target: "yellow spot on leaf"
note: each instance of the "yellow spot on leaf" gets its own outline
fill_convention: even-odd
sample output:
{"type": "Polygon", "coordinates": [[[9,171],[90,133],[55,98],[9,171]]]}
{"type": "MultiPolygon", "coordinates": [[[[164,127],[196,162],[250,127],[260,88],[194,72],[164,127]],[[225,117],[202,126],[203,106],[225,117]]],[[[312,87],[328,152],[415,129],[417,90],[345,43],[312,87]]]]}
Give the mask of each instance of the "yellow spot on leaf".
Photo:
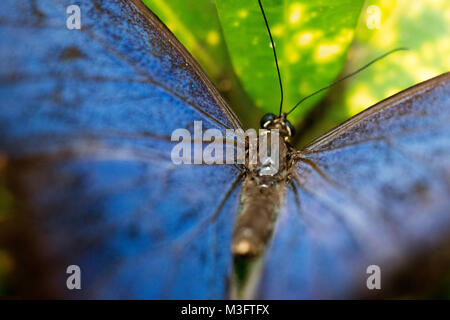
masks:
{"type": "Polygon", "coordinates": [[[276,25],[273,29],[273,31],[272,31],[275,37],[276,36],[281,36],[283,34],[284,28],[282,25],[276,25]]]}
{"type": "Polygon", "coordinates": [[[214,31],[210,31],[207,35],[207,40],[208,44],[209,44],[213,46],[218,45],[220,41],[220,36],[217,31],[212,30],[214,31]]]}
{"type": "Polygon", "coordinates": [[[377,46],[381,48],[390,48],[397,40],[397,33],[391,30],[384,28],[385,29],[382,28],[376,32],[375,37],[374,35],[374,40],[377,46]]]}
{"type": "Polygon", "coordinates": [[[284,45],[284,51],[282,57],[286,59],[288,61],[288,65],[290,64],[298,61],[300,57],[299,54],[301,52],[293,43],[289,42],[284,45]]]}
{"type": "Polygon", "coordinates": [[[296,35],[296,43],[300,46],[305,46],[311,43],[314,37],[313,33],[311,32],[304,32],[296,35]]]}
{"type": "Polygon", "coordinates": [[[358,87],[357,87],[355,91],[347,98],[347,104],[349,113],[352,115],[356,114],[360,112],[368,107],[372,105],[376,102],[375,99],[372,94],[370,94],[369,90],[366,85],[362,85],[358,87]]]}
{"type": "Polygon", "coordinates": [[[422,10],[424,3],[423,1],[411,1],[409,8],[409,10],[405,13],[410,17],[417,17],[422,10]]]}
{"type": "Polygon", "coordinates": [[[341,46],[337,44],[323,44],[318,46],[315,53],[315,60],[319,62],[325,62],[333,59],[337,54],[341,52],[341,46]]]}
{"type": "Polygon", "coordinates": [[[419,60],[417,54],[413,52],[407,52],[402,55],[402,63],[407,65],[413,68],[418,66],[419,62],[419,60]]]}
{"type": "Polygon", "coordinates": [[[422,56],[426,59],[431,61],[431,60],[435,59],[435,47],[430,43],[424,43],[420,51],[422,56]]]}
{"type": "Polygon", "coordinates": [[[299,3],[295,3],[291,5],[289,9],[289,22],[292,24],[296,24],[300,22],[302,16],[303,10],[303,6],[299,3]]]}
{"type": "Polygon", "coordinates": [[[413,70],[413,75],[416,81],[419,82],[424,81],[438,75],[439,73],[438,71],[432,68],[423,67],[419,67],[419,68],[413,70]]]}
{"type": "Polygon", "coordinates": [[[289,45],[287,52],[287,58],[289,63],[295,63],[299,61],[300,57],[298,52],[291,47],[289,45]]]}
{"type": "Polygon", "coordinates": [[[388,0],[381,0],[379,4],[380,4],[381,7],[386,8],[386,7],[391,8],[396,5],[396,1],[388,0]]]}
{"type": "Polygon", "coordinates": [[[243,9],[238,12],[238,16],[243,19],[245,19],[248,15],[248,11],[244,9],[243,9]]]}
{"type": "MultiPolygon", "coordinates": [[[[436,48],[438,48],[438,56],[442,59],[442,63],[445,69],[450,69],[450,39],[447,35],[437,41],[436,48]]],[[[436,54],[436,49],[432,51],[436,54]]]]}

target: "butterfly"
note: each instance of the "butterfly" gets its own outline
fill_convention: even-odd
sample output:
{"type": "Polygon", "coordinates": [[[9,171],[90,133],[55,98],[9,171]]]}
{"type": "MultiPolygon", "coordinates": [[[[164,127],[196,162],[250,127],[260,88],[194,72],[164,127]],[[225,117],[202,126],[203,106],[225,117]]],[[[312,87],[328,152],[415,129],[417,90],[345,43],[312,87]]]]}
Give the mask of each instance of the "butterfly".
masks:
{"type": "MultiPolygon", "coordinates": [[[[226,130],[243,128],[239,120],[192,57],[157,17],[138,0],[77,1],[82,13],[81,31],[65,28],[66,10],[71,1],[43,0],[39,1],[7,0],[0,3],[0,97],[0,177],[10,201],[0,216],[0,247],[13,266],[5,276],[7,295],[32,298],[223,299],[230,297],[235,260],[231,248],[235,238],[243,234],[237,231],[244,207],[260,208],[260,214],[277,212],[267,244],[258,259],[248,297],[286,299],[309,298],[346,298],[371,296],[366,284],[368,266],[377,265],[382,272],[383,296],[424,289],[447,271],[450,216],[450,77],[447,73],[406,90],[362,112],[300,150],[282,144],[286,161],[281,180],[251,181],[257,176],[249,167],[234,165],[175,165],[170,158],[172,148],[171,133],[178,128],[192,129],[193,122],[201,119],[204,129],[226,130]],[[81,272],[81,287],[70,290],[67,285],[69,266],[77,266],[81,272]]],[[[264,122],[274,125],[274,117],[264,122]]]]}

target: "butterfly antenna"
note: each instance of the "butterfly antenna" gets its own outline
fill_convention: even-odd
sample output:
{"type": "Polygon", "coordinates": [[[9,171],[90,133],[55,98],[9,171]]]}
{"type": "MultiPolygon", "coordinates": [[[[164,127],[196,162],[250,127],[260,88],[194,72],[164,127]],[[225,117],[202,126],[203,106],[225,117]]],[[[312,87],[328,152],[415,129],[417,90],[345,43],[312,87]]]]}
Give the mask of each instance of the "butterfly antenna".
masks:
{"type": "Polygon", "coordinates": [[[280,101],[280,105],[279,116],[281,116],[283,103],[283,89],[280,71],[278,63],[276,51],[275,46],[275,44],[273,40],[267,18],[266,17],[261,0],[258,0],[261,11],[264,18],[265,24],[270,38],[271,44],[271,48],[272,46],[275,62],[276,68],[277,70],[279,83],[281,95],[280,101]]]}
{"type": "Polygon", "coordinates": [[[286,115],[288,115],[296,109],[296,107],[306,100],[315,95],[341,82],[353,76],[362,71],[374,63],[382,59],[395,52],[403,50],[410,50],[407,48],[396,48],[376,58],[357,70],[343,77],[324,87],[320,89],[301,99],[286,115]]]}

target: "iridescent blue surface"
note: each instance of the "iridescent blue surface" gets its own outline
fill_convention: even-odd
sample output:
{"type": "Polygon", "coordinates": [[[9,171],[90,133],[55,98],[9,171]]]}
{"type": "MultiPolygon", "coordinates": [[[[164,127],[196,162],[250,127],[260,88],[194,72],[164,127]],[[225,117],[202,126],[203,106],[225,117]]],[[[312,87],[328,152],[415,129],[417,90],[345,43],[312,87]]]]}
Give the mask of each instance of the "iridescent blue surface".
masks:
{"type": "Polygon", "coordinates": [[[2,234],[10,234],[9,245],[15,261],[15,284],[19,295],[39,297],[150,298],[224,298],[226,294],[226,279],[231,267],[230,240],[240,188],[227,195],[239,173],[235,166],[176,166],[171,162],[170,152],[174,144],[170,142],[170,134],[177,128],[191,128],[194,120],[203,120],[203,128],[236,128],[238,123],[194,61],[158,20],[138,0],[136,5],[129,1],[75,1],[81,8],[82,30],[66,29],[67,8],[73,1],[11,1],[0,1],[0,150],[7,159],[7,183],[16,198],[14,216],[2,225],[2,234]],[[66,267],[71,264],[80,265],[82,272],[82,291],[66,290],[66,267]]]}
{"type": "Polygon", "coordinates": [[[439,273],[448,271],[449,261],[447,257],[450,221],[450,73],[441,76],[405,91],[378,104],[356,116],[299,152],[294,181],[295,189],[289,190],[272,243],[268,250],[258,296],[262,298],[289,299],[310,298],[351,298],[380,293],[388,296],[390,291],[413,290],[415,285],[427,286],[432,281],[440,282],[439,273]],[[366,280],[370,275],[366,271],[371,264],[381,267],[381,290],[368,291],[366,280]],[[410,274],[399,284],[394,281],[401,274],[410,274]]]}

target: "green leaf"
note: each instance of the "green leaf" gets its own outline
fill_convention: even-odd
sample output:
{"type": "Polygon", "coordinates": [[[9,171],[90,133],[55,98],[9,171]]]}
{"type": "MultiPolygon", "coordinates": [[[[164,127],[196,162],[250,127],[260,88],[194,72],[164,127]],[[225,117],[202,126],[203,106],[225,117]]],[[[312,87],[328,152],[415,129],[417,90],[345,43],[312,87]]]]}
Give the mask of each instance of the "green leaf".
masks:
{"type": "Polygon", "coordinates": [[[450,5],[450,1],[426,0],[419,1],[399,0],[394,1],[376,0],[369,0],[362,11],[354,42],[350,50],[344,74],[354,71],[374,58],[395,48],[402,47],[408,47],[409,51],[400,51],[376,63],[331,91],[324,104],[327,110],[315,118],[314,125],[298,145],[303,145],[310,140],[320,135],[355,114],[388,97],[413,85],[450,70],[450,5]]]}
{"type": "MultiPolygon", "coordinates": [[[[347,50],[353,38],[359,16],[364,0],[264,0],[263,4],[276,45],[284,88],[285,97],[284,112],[294,106],[299,99],[332,82],[341,70],[345,61],[347,50]]],[[[273,55],[264,21],[257,1],[227,0],[215,0],[234,68],[248,94],[252,97],[256,105],[269,112],[278,113],[280,95],[273,55]]],[[[303,114],[322,97],[318,95],[307,101],[295,111],[294,119],[303,114]]]]}
{"type": "Polygon", "coordinates": [[[356,69],[358,65],[363,64],[375,54],[381,54],[397,47],[406,47],[410,50],[406,52],[400,52],[372,66],[365,72],[348,82],[345,96],[343,100],[350,115],[357,113],[379,101],[413,85],[450,70],[450,2],[446,1],[427,0],[415,1],[402,0],[392,1],[368,1],[359,25],[355,45],[352,49],[351,55],[353,59],[349,61],[348,68],[356,69]],[[378,28],[369,28],[372,17],[377,10],[381,14],[378,28]]]}

